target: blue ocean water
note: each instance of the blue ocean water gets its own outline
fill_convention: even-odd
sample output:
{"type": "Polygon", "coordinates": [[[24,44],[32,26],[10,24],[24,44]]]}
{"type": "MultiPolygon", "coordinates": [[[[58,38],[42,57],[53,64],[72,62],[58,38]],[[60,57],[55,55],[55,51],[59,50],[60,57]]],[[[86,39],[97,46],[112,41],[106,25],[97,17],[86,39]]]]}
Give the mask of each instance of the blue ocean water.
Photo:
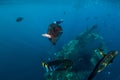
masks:
{"type": "MultiPolygon", "coordinates": [[[[61,49],[63,45],[68,43],[69,41],[73,39],[83,31],[85,31],[88,26],[92,26],[93,24],[97,24],[99,28],[99,32],[103,37],[108,49],[111,50],[116,50],[120,51],[119,47],[120,45],[120,35],[119,37],[120,31],[120,1],[114,0],[105,0],[107,1],[101,0],[62,0],[44,0],[46,1],[40,0],[34,0],[28,1],[30,0],[22,1],[11,1],[4,0],[0,1],[0,80],[45,80],[44,77],[45,70],[42,68],[41,64],[41,60],[46,60],[53,57],[53,53],[57,52],[61,49]],[[61,24],[63,29],[63,34],[58,42],[56,46],[52,46],[52,45],[49,41],[49,40],[41,36],[41,34],[46,33],[49,24],[54,21],[59,19],[63,19],[64,23],[61,24]],[[24,19],[20,22],[16,22],[16,18],[22,16],[24,19]]],[[[112,64],[102,72],[96,76],[96,80],[120,80],[120,59],[120,55],[118,55],[112,64]]]]}

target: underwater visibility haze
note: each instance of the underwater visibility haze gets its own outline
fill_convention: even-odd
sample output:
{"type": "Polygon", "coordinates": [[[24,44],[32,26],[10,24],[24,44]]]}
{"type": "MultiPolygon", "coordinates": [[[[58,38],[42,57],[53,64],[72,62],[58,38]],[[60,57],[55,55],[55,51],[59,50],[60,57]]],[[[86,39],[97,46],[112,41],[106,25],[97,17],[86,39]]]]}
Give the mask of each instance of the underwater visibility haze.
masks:
{"type": "Polygon", "coordinates": [[[120,48],[120,35],[119,37],[120,31],[120,0],[1,0],[0,3],[0,80],[120,80],[120,54],[119,56],[120,48]],[[51,25],[49,24],[55,24],[56,30],[52,26],[52,30],[50,29],[51,25]],[[41,35],[45,33],[48,34],[47,38],[41,35]],[[110,52],[116,50],[112,55],[110,52]],[[90,74],[94,75],[94,77],[91,77],[90,74]],[[96,73],[92,74],[92,71],[96,73]],[[88,79],[89,75],[91,79],[88,79]],[[96,65],[99,64],[99,66],[96,65]]]}

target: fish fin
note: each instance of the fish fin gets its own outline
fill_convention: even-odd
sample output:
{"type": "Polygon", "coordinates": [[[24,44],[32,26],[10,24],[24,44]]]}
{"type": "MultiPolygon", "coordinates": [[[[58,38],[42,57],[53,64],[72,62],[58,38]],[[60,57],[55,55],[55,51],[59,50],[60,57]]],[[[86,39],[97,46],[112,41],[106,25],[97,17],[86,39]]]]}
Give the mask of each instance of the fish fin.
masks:
{"type": "Polygon", "coordinates": [[[100,52],[100,54],[102,57],[106,56],[106,54],[102,52],[100,52]]]}
{"type": "Polygon", "coordinates": [[[41,36],[49,38],[51,38],[51,35],[46,33],[44,34],[41,35],[41,36]]]}
{"type": "Polygon", "coordinates": [[[61,69],[62,66],[63,68],[63,65],[61,64],[57,66],[54,66],[54,71],[57,71],[61,69]]]}
{"type": "Polygon", "coordinates": [[[107,55],[102,51],[104,50],[97,48],[99,49],[97,49],[99,53],[99,54],[103,57],[107,55]]]}

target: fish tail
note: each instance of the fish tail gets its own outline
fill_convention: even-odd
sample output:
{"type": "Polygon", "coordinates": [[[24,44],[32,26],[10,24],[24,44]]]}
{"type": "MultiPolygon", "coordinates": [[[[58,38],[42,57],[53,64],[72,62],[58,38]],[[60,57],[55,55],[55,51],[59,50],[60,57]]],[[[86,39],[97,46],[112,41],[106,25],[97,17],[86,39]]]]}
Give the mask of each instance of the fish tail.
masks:
{"type": "Polygon", "coordinates": [[[88,78],[88,80],[94,80],[92,79],[96,76],[96,72],[92,72],[88,78]]]}
{"type": "Polygon", "coordinates": [[[44,62],[42,62],[42,66],[46,69],[47,73],[49,71],[48,66],[48,64],[44,62]]]}

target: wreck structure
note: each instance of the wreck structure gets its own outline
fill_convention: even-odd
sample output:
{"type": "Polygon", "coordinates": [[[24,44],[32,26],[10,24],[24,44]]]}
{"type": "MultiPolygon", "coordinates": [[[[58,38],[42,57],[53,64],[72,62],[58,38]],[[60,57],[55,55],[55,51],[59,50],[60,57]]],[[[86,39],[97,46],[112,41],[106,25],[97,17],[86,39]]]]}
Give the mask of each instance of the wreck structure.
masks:
{"type": "Polygon", "coordinates": [[[68,42],[70,43],[65,44],[59,52],[55,53],[55,59],[69,59],[73,61],[74,63],[72,67],[65,71],[61,71],[57,72],[58,71],[51,72],[47,72],[45,76],[46,78],[46,80],[87,80],[87,78],[97,63],[100,59],[101,57],[99,53],[95,51],[98,48],[100,48],[104,50],[107,50],[102,36],[101,37],[98,33],[97,25],[94,25],[92,26],[88,29],[85,31],[81,33],[74,39],[70,41],[68,42]]]}

